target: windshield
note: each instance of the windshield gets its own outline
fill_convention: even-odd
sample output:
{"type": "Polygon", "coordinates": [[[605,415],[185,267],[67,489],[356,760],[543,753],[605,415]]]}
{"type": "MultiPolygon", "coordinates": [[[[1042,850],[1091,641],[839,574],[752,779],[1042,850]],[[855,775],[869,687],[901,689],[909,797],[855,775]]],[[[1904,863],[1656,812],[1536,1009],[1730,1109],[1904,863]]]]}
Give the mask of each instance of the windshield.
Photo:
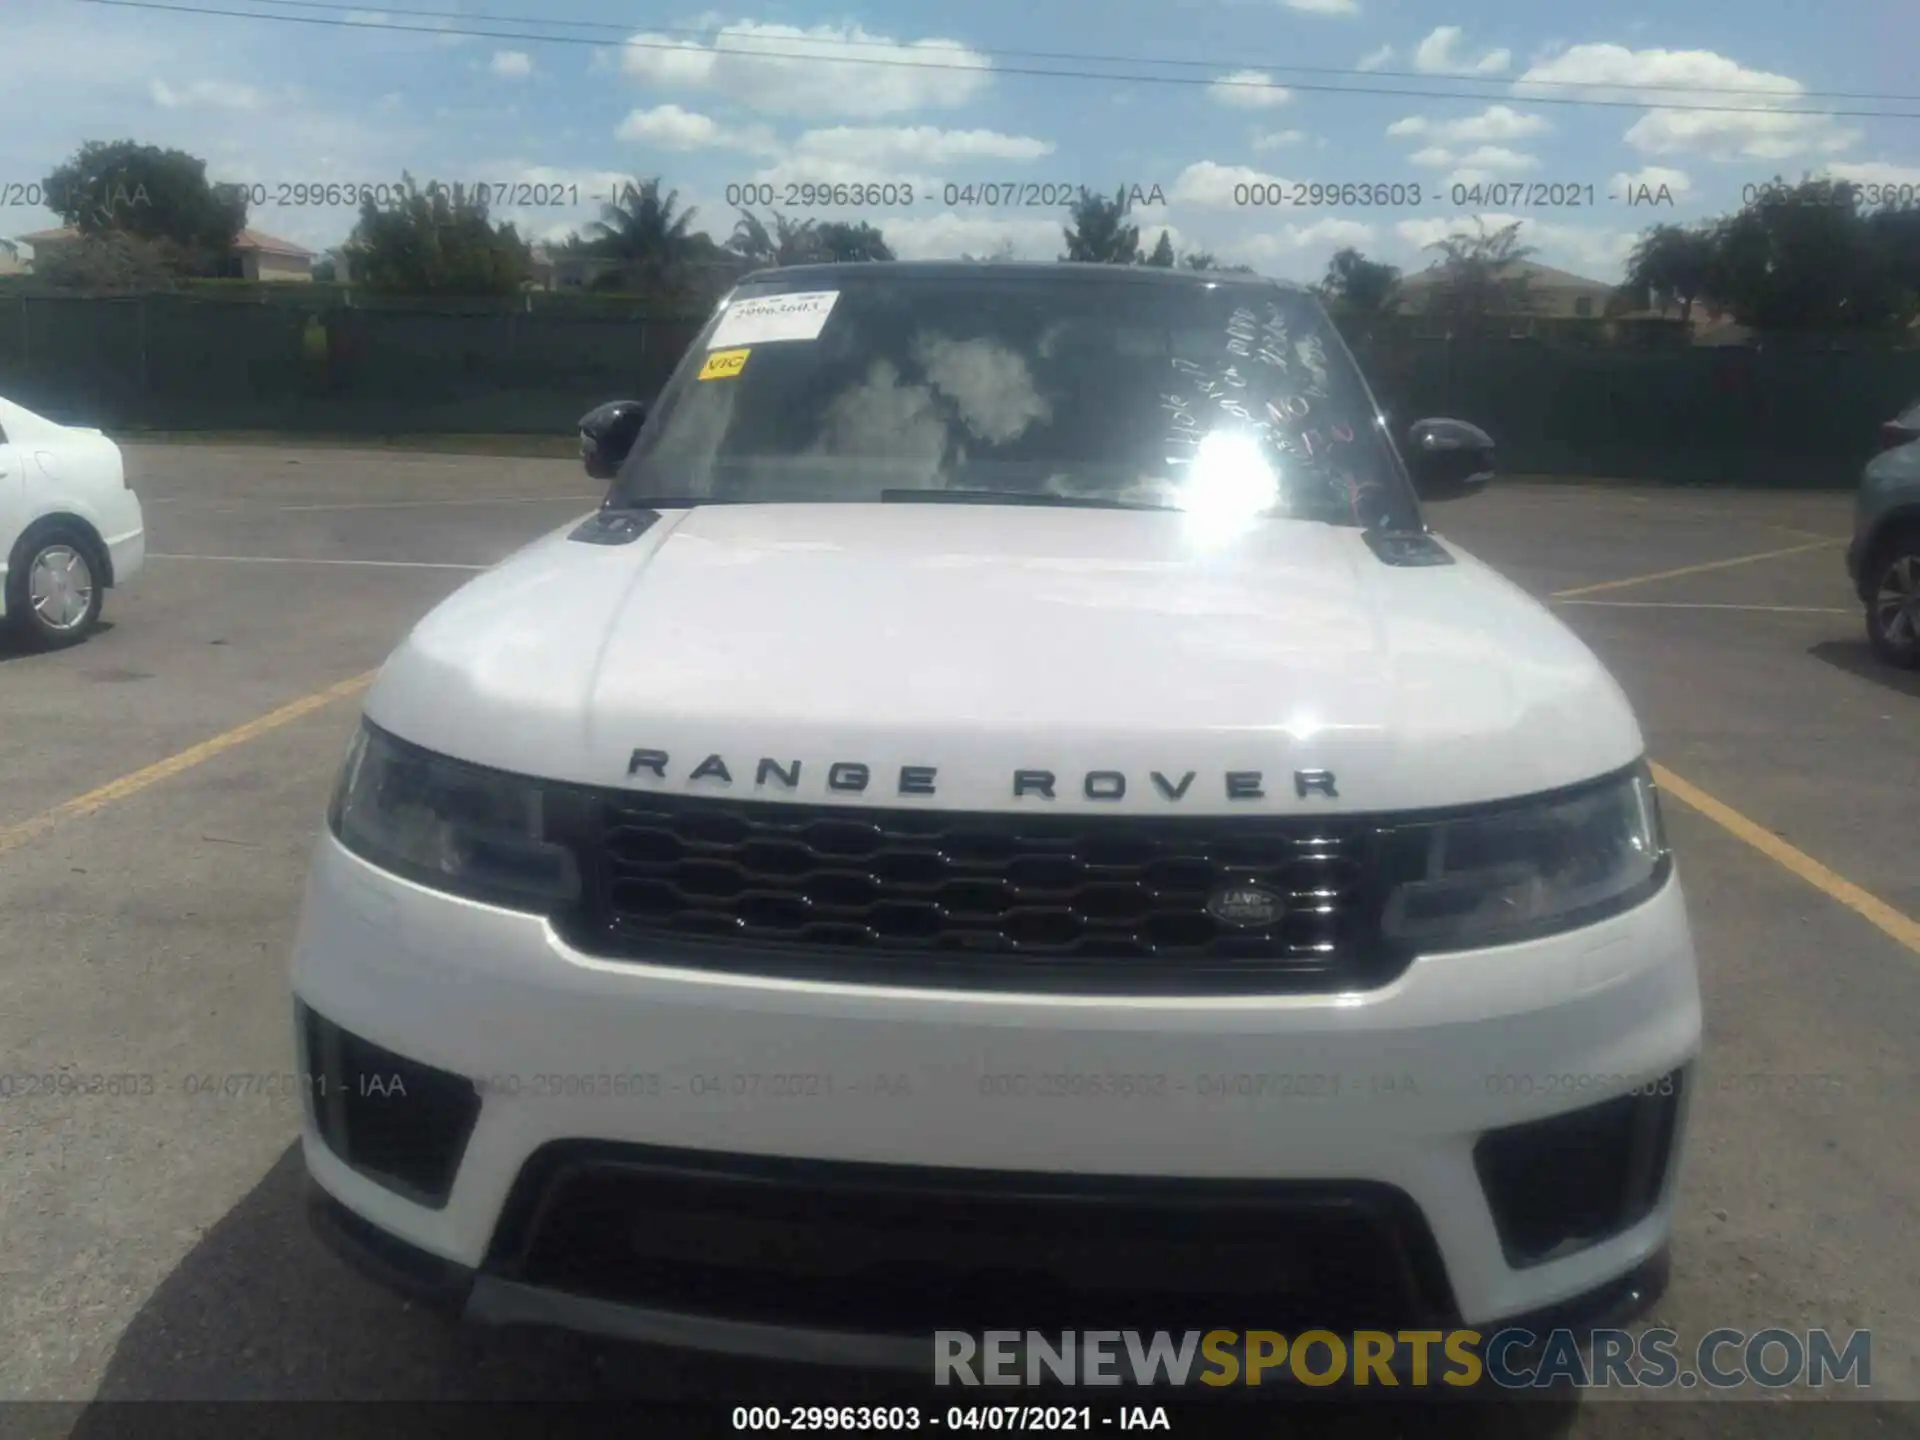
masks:
{"type": "Polygon", "coordinates": [[[1356,526],[1417,526],[1416,506],[1356,365],[1312,297],[1271,284],[1007,275],[920,275],[878,267],[740,286],[704,332],[666,390],[615,484],[618,501],[660,497],[779,502],[877,501],[909,490],[1188,509],[1214,506],[1356,526]]]}

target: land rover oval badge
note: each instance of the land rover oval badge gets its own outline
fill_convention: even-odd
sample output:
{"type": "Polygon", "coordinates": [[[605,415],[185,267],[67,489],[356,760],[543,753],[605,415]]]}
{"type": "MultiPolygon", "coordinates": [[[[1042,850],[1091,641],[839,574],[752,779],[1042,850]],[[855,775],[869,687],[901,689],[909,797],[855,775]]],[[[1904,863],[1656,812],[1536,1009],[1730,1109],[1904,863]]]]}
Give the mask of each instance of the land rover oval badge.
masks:
{"type": "Polygon", "coordinates": [[[1207,913],[1222,923],[1242,928],[1270,925],[1281,917],[1284,908],[1280,896],[1251,884],[1229,883],[1214,890],[1204,905],[1207,913]]]}

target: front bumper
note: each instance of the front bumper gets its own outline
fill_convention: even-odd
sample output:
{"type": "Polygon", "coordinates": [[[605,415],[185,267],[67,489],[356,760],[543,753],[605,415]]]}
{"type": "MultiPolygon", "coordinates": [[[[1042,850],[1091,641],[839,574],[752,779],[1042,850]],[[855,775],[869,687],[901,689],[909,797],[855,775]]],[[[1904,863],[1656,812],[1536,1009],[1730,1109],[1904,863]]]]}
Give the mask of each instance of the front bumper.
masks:
{"type": "MultiPolygon", "coordinates": [[[[1109,1277],[1139,1271],[1142,1292],[1228,1252],[1242,1256],[1241,1304],[1248,1274],[1330,1281],[1376,1323],[1394,1282],[1421,1317],[1475,1325],[1643,1293],[1665,1250],[1685,1121],[1686,1085],[1659,1085],[1698,1055],[1700,1015],[1693,951],[1677,879],[1639,909],[1550,941],[1419,960],[1391,987],[1358,996],[1131,998],[934,992],[726,975],[598,959],[568,949],[542,920],[454,900],[377,872],[322,836],[293,962],[305,1070],[334,1086],[309,1104],[303,1149],[326,1214],[405,1289],[427,1277],[475,1319],[538,1322],[789,1359],[925,1363],[927,1325],[860,1326],[794,1277],[806,1253],[818,1280],[838,1246],[937,1225],[929,1256],[962,1231],[1025,1245],[1052,1223],[1051,1259],[1110,1240],[1109,1277]],[[355,1120],[341,1084],[342,1056],[353,1073],[412,1076],[407,1101],[360,1095],[355,1120]],[[1572,1217],[1599,1190],[1629,1198],[1612,1229],[1572,1217]],[[1028,1207],[997,1231],[992,1216],[1013,1197],[1028,1207]],[[862,1217],[858,1232],[834,1233],[841,1211],[862,1217]]],[[[880,1249],[878,1294],[917,1293],[958,1329],[994,1300],[937,1287],[912,1248],[880,1249]]],[[[1015,1326],[1060,1300],[1026,1269],[1011,1281],[1015,1326]]],[[[993,1254],[976,1254],[948,1275],[995,1271],[993,1254]]],[[[1122,1286],[1110,1289],[1089,1325],[1119,1312],[1122,1286]]]]}
{"type": "Polygon", "coordinates": [[[136,494],[130,489],[115,495],[103,509],[103,535],[110,557],[111,583],[117,587],[143,569],[146,547],[143,507],[136,494]]]}

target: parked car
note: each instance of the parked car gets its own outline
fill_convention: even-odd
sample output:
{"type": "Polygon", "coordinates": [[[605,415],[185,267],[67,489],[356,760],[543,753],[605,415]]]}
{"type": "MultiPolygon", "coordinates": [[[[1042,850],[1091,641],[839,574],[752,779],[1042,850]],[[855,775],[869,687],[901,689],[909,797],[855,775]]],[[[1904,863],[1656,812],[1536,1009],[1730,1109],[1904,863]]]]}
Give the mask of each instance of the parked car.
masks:
{"type": "Polygon", "coordinates": [[[1879,433],[1880,447],[1882,451],[1906,445],[1920,439],[1920,398],[1892,420],[1883,423],[1879,433]]]}
{"type": "Polygon", "coordinates": [[[1867,635],[1874,651],[1887,663],[1906,668],[1920,667],[1920,401],[1881,428],[1882,449],[1864,468],[1856,499],[1853,537],[1846,554],[1848,573],[1865,608],[1867,635]]]}
{"type": "Polygon", "coordinates": [[[1258,278],[1099,265],[864,263],[762,271],[722,302],[653,406],[613,401],[582,421],[584,468],[612,480],[601,509],[538,540],[446,600],[407,636],[372,685],[315,853],[290,971],[314,1225],[345,1258],[475,1321],[536,1323],[784,1359],[928,1367],[935,1328],[1217,1325],[1224,1313],[1332,1327],[1630,1315],[1661,1289],[1701,1015],[1691,930],[1636,717],[1598,658],[1542,604],[1430,528],[1422,503],[1479,491],[1494,469],[1491,438],[1460,420],[1418,421],[1398,445],[1354,360],[1310,292],[1258,278]]]}
{"type": "Polygon", "coordinates": [[[140,570],[146,553],[142,504],[127,483],[121,448],[96,428],[61,425],[0,397],[0,622],[25,647],[49,649],[78,643],[98,624],[106,589],[117,587],[140,570]]]}

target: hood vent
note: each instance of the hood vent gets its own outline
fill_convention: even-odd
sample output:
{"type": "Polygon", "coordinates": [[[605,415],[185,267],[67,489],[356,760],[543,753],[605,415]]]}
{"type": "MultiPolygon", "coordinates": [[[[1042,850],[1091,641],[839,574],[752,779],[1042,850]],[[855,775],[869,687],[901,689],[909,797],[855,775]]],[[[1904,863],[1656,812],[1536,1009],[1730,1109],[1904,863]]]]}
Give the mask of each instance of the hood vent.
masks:
{"type": "Polygon", "coordinates": [[[661,517],[658,511],[603,508],[571,532],[568,538],[577,542],[602,545],[620,545],[630,543],[645,533],[661,517]]]}
{"type": "Polygon", "coordinates": [[[1456,563],[1453,556],[1430,534],[1423,532],[1367,531],[1364,539],[1377,558],[1389,565],[1407,567],[1452,565],[1456,563]]]}

